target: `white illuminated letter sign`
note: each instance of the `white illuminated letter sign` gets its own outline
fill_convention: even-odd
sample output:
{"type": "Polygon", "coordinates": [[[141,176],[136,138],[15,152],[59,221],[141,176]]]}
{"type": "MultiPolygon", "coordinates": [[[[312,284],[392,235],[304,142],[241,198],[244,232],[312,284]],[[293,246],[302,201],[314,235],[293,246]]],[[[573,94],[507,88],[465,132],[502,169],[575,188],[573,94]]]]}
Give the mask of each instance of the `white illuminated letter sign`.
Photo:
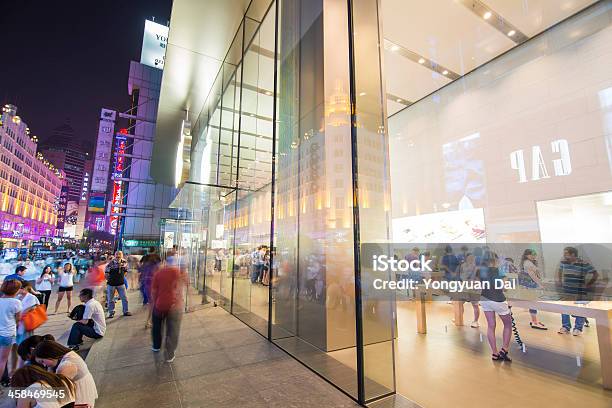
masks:
{"type": "Polygon", "coordinates": [[[560,153],[560,158],[553,160],[554,172],[556,176],[563,176],[571,174],[572,170],[571,163],[569,148],[569,145],[566,139],[559,139],[551,142],[552,153],[560,153]]]}
{"type": "Polygon", "coordinates": [[[518,171],[519,175],[519,182],[522,183],[527,182],[523,150],[518,150],[511,153],[510,156],[511,168],[518,171]]]}
{"type": "Polygon", "coordinates": [[[532,146],[532,180],[535,181],[540,179],[549,178],[549,176],[545,165],[540,146],[532,146]]]}

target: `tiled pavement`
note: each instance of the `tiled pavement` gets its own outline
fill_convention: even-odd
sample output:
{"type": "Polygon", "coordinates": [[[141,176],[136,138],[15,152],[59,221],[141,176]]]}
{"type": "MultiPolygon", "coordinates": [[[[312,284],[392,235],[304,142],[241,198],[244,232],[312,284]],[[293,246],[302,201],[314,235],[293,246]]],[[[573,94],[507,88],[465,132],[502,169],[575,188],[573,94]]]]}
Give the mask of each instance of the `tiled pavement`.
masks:
{"type": "Polygon", "coordinates": [[[96,408],[135,407],[254,407],[358,407],[356,403],[303,366],[271,343],[220,308],[211,307],[183,315],[180,340],[176,360],[172,363],[163,362],[161,353],[152,353],[150,346],[150,331],[144,329],[144,314],[141,309],[131,317],[118,317],[109,323],[106,336],[92,347],[86,360],[96,380],[100,396],[96,408]]]}

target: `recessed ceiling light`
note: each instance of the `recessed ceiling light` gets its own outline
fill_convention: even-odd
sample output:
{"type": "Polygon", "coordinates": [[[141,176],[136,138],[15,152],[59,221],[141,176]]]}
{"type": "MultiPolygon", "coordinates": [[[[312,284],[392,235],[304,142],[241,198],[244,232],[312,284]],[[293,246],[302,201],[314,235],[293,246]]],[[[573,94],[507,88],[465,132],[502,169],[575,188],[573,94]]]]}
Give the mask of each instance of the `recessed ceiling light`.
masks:
{"type": "Polygon", "coordinates": [[[270,91],[266,91],[265,94],[269,96],[273,95],[272,94],[272,92],[270,91]]]}
{"type": "Polygon", "coordinates": [[[448,73],[447,69],[446,71],[445,69],[442,73],[443,75],[447,75],[448,73]]]}
{"type": "Polygon", "coordinates": [[[404,101],[400,98],[398,98],[397,97],[396,102],[401,103],[404,101]]]}
{"type": "Polygon", "coordinates": [[[508,32],[507,35],[511,37],[515,35],[516,33],[516,31],[514,30],[512,30],[508,32]]]}
{"type": "Polygon", "coordinates": [[[492,16],[492,13],[489,11],[488,11],[484,13],[483,17],[486,21],[487,20],[492,16]]]}
{"type": "Polygon", "coordinates": [[[394,52],[399,50],[400,47],[396,45],[394,45],[389,49],[394,52]]]}
{"type": "Polygon", "coordinates": [[[419,64],[423,64],[425,63],[425,59],[424,58],[420,58],[418,61],[419,64]]]}
{"type": "Polygon", "coordinates": [[[366,92],[362,92],[358,95],[361,96],[365,96],[366,94],[366,92]]]}

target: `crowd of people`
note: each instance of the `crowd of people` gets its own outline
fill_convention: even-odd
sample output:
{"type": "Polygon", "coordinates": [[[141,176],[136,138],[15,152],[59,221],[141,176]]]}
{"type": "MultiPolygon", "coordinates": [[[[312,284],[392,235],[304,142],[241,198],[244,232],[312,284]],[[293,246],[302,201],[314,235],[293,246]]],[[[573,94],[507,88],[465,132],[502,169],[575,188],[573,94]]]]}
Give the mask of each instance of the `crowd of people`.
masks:
{"type": "Polygon", "coordinates": [[[66,406],[93,407],[97,396],[96,386],[85,362],[78,353],[86,337],[95,340],[103,338],[106,332],[107,320],[115,317],[115,302],[120,299],[122,303],[122,315],[126,317],[133,316],[129,310],[128,291],[140,290],[146,310],[145,328],[151,328],[152,352],[160,352],[165,339],[165,361],[174,361],[181,320],[183,290],[187,283],[186,274],[180,267],[174,250],[169,252],[165,261],[151,248],[147,254],[134,261],[118,250],[114,255],[98,254],[93,257],[87,270],[78,284],[80,304],[72,307],[72,294],[77,284],[75,279],[76,269],[69,259],[55,267],[50,264],[40,268],[37,275],[28,274],[28,266],[18,263],[13,273],[6,275],[0,288],[0,372],[4,371],[1,384],[27,390],[54,390],[53,398],[49,399],[50,394],[38,393],[46,396],[44,401],[26,397],[36,393],[25,393],[19,399],[19,407],[61,407],[66,406]],[[43,335],[33,334],[43,332],[48,315],[63,314],[63,303],[68,318],[73,320],[65,346],[61,344],[50,334],[43,335]],[[48,311],[51,295],[55,288],[57,296],[53,313],[48,311]],[[64,390],[61,394],[57,393],[58,389],[64,390]]]}
{"type": "MultiPolygon", "coordinates": [[[[0,287],[0,368],[3,372],[2,385],[24,390],[18,400],[19,407],[61,407],[65,406],[84,407],[93,407],[98,396],[94,380],[84,360],[73,349],[56,342],[54,337],[49,334],[42,336],[32,334],[34,329],[28,326],[31,320],[26,317],[41,305],[39,301],[32,291],[32,285],[27,281],[20,279],[18,272],[15,277],[7,276],[0,287]],[[50,393],[41,392],[46,390],[50,393]]],[[[82,289],[81,300],[86,302],[84,320],[88,315],[92,319],[91,299],[87,299],[92,293],[90,289],[82,289]]],[[[74,326],[69,337],[73,338],[74,326]]]]}
{"type": "MultiPolygon", "coordinates": [[[[492,359],[496,361],[511,361],[508,352],[512,334],[512,312],[503,289],[496,281],[507,279],[511,274],[517,277],[518,286],[527,289],[545,289],[547,285],[544,280],[543,273],[538,263],[536,250],[528,248],[524,250],[517,266],[512,258],[499,256],[494,250],[488,247],[475,247],[470,250],[467,246],[463,246],[459,254],[454,254],[452,247],[446,246],[444,253],[439,259],[437,268],[443,275],[442,279],[451,280],[489,282],[483,290],[472,290],[451,294],[451,299],[457,303],[461,316],[463,312],[463,303],[470,303],[473,310],[473,322],[469,325],[473,328],[479,328],[480,311],[484,312],[487,325],[487,338],[492,351],[492,359]],[[497,347],[496,330],[496,316],[498,315],[503,325],[501,349],[497,347]]],[[[578,250],[574,247],[569,246],[564,248],[554,281],[554,286],[561,300],[586,301],[589,297],[599,276],[597,271],[590,263],[579,257],[578,250]]],[[[570,314],[562,314],[559,334],[570,334],[580,336],[588,320],[580,316],[574,316],[575,322],[572,330],[570,314]]],[[[537,310],[529,309],[530,318],[529,327],[539,330],[548,330],[545,324],[539,320],[537,310]]],[[[404,258],[409,261],[423,256],[428,259],[431,255],[428,251],[422,252],[416,246],[404,258]]]]}

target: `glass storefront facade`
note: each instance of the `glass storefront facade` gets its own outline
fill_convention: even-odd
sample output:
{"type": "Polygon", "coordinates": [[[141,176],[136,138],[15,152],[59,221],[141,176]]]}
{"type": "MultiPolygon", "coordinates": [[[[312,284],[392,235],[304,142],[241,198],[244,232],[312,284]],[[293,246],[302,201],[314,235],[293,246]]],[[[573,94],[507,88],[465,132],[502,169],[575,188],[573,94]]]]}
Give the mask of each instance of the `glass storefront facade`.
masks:
{"type": "MultiPolygon", "coordinates": [[[[191,121],[192,146],[181,192],[173,205],[184,219],[167,220],[161,239],[167,249],[177,246],[191,275],[191,306],[214,301],[363,405],[397,394],[425,407],[446,406],[451,399],[458,406],[486,406],[494,399],[502,406],[566,405],[577,398],[590,407],[609,406],[612,400],[611,257],[599,263],[588,245],[612,251],[612,1],[458,1],[406,2],[394,0],[252,0],[199,116],[191,121]],[[476,301],[466,305],[444,292],[370,291],[373,280],[395,278],[368,266],[372,243],[406,260],[412,251],[431,258],[442,276],[449,256],[425,249],[447,245],[463,263],[471,253],[466,244],[482,248],[502,244],[538,246],[542,282],[553,284],[564,246],[576,246],[585,259],[590,255],[598,270],[595,301],[584,304],[590,323],[578,336],[558,334],[563,304],[541,296],[537,318],[549,330],[533,329],[532,307],[517,301],[511,311],[521,346],[512,344],[513,365],[491,362],[486,320],[476,301]]],[[[521,252],[503,259],[518,266],[521,252]]],[[[501,322],[496,336],[501,340],[501,322]]]]}

